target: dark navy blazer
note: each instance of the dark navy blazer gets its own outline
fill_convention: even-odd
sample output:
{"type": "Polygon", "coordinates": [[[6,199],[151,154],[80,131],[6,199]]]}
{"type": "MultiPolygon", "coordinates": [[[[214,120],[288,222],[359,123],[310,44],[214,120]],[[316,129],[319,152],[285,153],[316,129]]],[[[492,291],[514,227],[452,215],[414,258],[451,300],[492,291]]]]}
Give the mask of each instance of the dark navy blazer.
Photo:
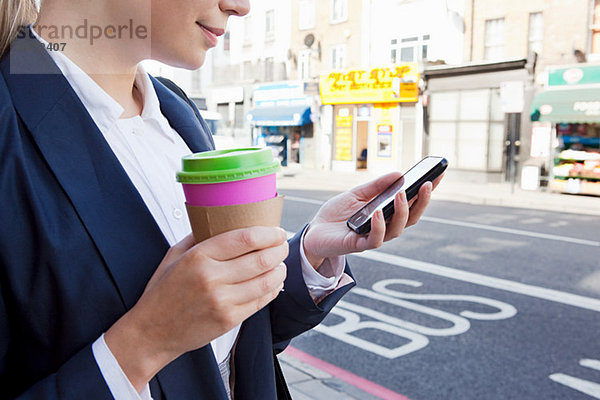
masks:
{"type": "MultiPolygon", "coordinates": [[[[93,400],[112,398],[92,354],[91,344],[136,302],[169,246],[146,206],[99,130],[59,69],[36,39],[26,36],[17,38],[0,63],[0,398],[93,400]]],[[[273,348],[280,349],[292,338],[318,324],[351,285],[341,288],[315,306],[301,277],[298,233],[291,241],[285,290],[268,306],[243,322],[235,352],[235,380],[234,393],[236,400],[267,400],[276,398],[273,364],[273,348]]],[[[226,394],[211,348],[207,346],[183,355],[160,371],[150,384],[154,399],[226,400],[226,394]]],[[[206,123],[197,119],[191,107],[152,77],[163,114],[194,153],[215,148],[206,123]]]]}

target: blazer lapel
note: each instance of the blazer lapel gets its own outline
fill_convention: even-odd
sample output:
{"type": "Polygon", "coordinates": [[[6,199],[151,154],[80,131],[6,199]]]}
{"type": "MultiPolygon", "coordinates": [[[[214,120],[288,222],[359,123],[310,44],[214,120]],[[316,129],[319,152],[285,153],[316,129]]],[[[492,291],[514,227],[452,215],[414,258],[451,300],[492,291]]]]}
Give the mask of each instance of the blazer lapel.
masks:
{"type": "Polygon", "coordinates": [[[29,130],[41,153],[69,198],[98,249],[115,283],[127,310],[133,306],[143,291],[145,285],[168,249],[168,244],[140,196],[85,108],[62,74],[37,39],[22,35],[12,43],[8,54],[2,58],[0,69],[11,92],[15,108],[29,130]],[[146,245],[140,247],[140,237],[146,245]]]}

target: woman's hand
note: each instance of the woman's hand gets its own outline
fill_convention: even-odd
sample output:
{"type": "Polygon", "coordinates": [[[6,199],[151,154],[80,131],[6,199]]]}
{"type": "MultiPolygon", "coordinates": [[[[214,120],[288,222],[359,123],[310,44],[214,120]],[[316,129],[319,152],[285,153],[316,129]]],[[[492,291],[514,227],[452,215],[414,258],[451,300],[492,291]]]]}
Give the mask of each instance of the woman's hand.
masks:
{"type": "Polygon", "coordinates": [[[377,211],[373,216],[371,223],[371,231],[366,235],[358,235],[347,227],[346,223],[347,219],[402,175],[398,172],[393,172],[343,193],[327,201],[319,210],[309,226],[304,238],[304,249],[308,260],[314,268],[318,268],[325,258],[338,256],[380,247],[384,242],[400,236],[404,229],[417,223],[429,203],[431,192],[439,183],[443,175],[438,178],[432,183],[428,182],[421,186],[417,196],[407,203],[405,193],[401,192],[394,199],[394,213],[387,223],[384,219],[382,211],[377,211]]]}
{"type": "Polygon", "coordinates": [[[279,294],[286,276],[286,268],[282,261],[288,256],[288,245],[285,232],[281,228],[253,227],[224,233],[194,245],[191,234],[169,250],[136,305],[112,326],[105,335],[106,343],[130,381],[138,391],[159,371],[170,362],[186,352],[200,348],[221,335],[227,332],[265,306],[279,294]]]}

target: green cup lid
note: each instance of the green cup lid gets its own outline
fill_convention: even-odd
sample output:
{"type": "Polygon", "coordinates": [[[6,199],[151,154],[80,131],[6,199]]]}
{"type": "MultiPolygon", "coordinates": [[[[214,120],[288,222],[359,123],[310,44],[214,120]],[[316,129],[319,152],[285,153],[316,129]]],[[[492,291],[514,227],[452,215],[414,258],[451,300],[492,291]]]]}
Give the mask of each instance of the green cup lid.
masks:
{"type": "Polygon", "coordinates": [[[255,147],[232,149],[210,151],[192,154],[182,158],[182,171],[177,173],[177,180],[182,183],[218,183],[235,181],[259,177],[271,174],[276,172],[280,169],[280,164],[278,160],[274,159],[272,151],[268,148],[255,147]]]}

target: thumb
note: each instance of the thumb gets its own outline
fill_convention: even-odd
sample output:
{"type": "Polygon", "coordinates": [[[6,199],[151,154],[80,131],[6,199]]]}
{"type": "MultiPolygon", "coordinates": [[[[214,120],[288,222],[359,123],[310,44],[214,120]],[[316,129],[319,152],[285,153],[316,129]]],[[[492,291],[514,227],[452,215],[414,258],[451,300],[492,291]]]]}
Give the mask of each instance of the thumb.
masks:
{"type": "Polygon", "coordinates": [[[152,276],[145,289],[144,293],[157,283],[165,274],[174,263],[178,260],[190,249],[195,245],[195,241],[192,234],[189,234],[183,239],[168,250],[164,257],[152,276]]]}

